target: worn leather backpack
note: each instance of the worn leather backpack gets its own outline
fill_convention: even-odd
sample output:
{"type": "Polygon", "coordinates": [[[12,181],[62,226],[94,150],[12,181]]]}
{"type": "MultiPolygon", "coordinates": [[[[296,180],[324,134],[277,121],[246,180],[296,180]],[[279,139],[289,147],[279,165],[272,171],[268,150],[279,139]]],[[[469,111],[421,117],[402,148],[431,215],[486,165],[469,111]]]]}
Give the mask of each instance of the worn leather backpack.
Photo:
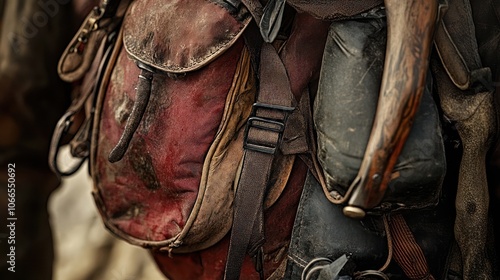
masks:
{"type": "MultiPolygon", "coordinates": [[[[59,73],[63,80],[82,84],[79,93],[57,126],[53,137],[50,163],[56,173],[69,176],[88,158],[94,186],[92,192],[105,225],[116,236],[132,244],[150,249],[162,272],[170,279],[445,279],[451,273],[462,274],[450,265],[459,258],[449,253],[453,245],[453,220],[458,168],[449,144],[470,139],[456,133],[456,122],[461,120],[454,110],[442,105],[455,100],[446,94],[446,78],[459,83],[463,73],[446,54],[460,50],[440,26],[446,6],[436,0],[410,1],[403,6],[391,0],[342,1],[122,0],[104,0],[88,17],[60,60],[59,73]],[[72,156],[82,160],[64,171],[57,162],[59,146],[69,138],[72,156]],[[438,76],[445,72],[429,68],[430,60],[438,67],[447,67],[448,77],[438,76]],[[433,57],[433,41],[438,51],[433,57]]],[[[489,76],[479,62],[473,65],[466,61],[462,63],[474,71],[473,79],[489,76]]],[[[459,90],[475,88],[484,96],[491,97],[491,91],[466,80],[459,90]]],[[[479,112],[489,121],[482,124],[489,130],[493,124],[493,110],[489,107],[479,112]]],[[[483,138],[474,141],[489,145],[493,132],[489,131],[483,138]]],[[[463,275],[479,272],[466,266],[463,275]]],[[[485,261],[479,257],[462,261],[477,262],[485,261]]],[[[463,154],[476,153],[468,145],[463,154]]]]}
{"type": "MultiPolygon", "coordinates": [[[[227,1],[155,1],[106,1],[90,15],[60,61],[59,70],[60,76],[67,81],[83,80],[84,87],[62,120],[52,142],[56,148],[65,130],[81,111],[85,111],[85,120],[71,143],[73,155],[90,159],[90,173],[94,181],[93,195],[106,227],[117,236],[133,244],[172,254],[196,252],[212,246],[226,236],[232,225],[234,192],[239,182],[260,180],[271,183],[264,194],[266,198],[259,211],[273,206],[274,220],[280,219],[279,213],[293,212],[297,205],[306,169],[297,163],[295,169],[300,171],[290,177],[296,157],[290,152],[285,154],[276,147],[283,133],[284,124],[291,111],[293,96],[288,96],[284,104],[263,103],[272,101],[271,88],[267,97],[263,95],[256,99],[256,78],[252,61],[254,46],[247,45],[242,35],[252,19],[248,11],[243,5],[233,6],[227,1]],[[264,173],[242,175],[247,168],[244,159],[244,148],[278,154],[262,166],[264,173]],[[271,133],[276,136],[275,143],[260,143],[259,133],[271,133]],[[187,25],[186,19],[178,15],[189,15],[199,20],[187,25]],[[287,193],[282,194],[285,185],[289,185],[287,193]]],[[[289,215],[275,231],[276,241],[262,252],[279,259],[265,268],[271,273],[284,259],[285,241],[290,238],[294,215],[289,215]]],[[[52,164],[55,170],[59,170],[56,159],[58,149],[54,148],[52,164]]],[[[78,168],[79,164],[70,170],[59,172],[68,175],[78,168]]],[[[275,73],[267,73],[270,79],[275,73]]]]}

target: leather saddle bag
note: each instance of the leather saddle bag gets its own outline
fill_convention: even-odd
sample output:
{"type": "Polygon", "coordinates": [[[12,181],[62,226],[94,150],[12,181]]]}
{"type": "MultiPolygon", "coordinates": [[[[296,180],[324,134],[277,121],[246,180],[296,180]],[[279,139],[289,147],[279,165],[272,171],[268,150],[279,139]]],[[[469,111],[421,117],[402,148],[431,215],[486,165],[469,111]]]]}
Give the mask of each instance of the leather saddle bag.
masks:
{"type": "MultiPolygon", "coordinates": [[[[385,262],[390,259],[389,246],[396,250],[388,234],[382,216],[368,216],[362,220],[356,220],[345,216],[342,212],[342,206],[333,204],[327,200],[319,183],[310,173],[306,181],[298,209],[292,236],[288,257],[287,271],[284,279],[300,279],[307,275],[307,279],[321,279],[315,271],[323,269],[334,260],[346,255],[348,259],[339,274],[345,277],[339,279],[385,279],[373,276],[365,278],[361,277],[362,273],[372,272],[384,266],[385,262]]],[[[448,218],[453,215],[453,200],[448,197],[436,208],[407,212],[403,215],[409,228],[414,234],[417,243],[421,248],[429,266],[430,272],[438,279],[446,279],[449,249],[453,241],[453,219],[448,218]]],[[[393,261],[384,272],[391,279],[408,279],[398,265],[393,261]]]]}
{"type": "MultiPolygon", "coordinates": [[[[233,6],[229,1],[136,0],[131,2],[117,24],[119,30],[114,48],[106,60],[93,98],[92,115],[89,119],[90,151],[81,155],[90,157],[90,172],[94,182],[93,195],[106,227],[117,236],[132,244],[174,253],[194,252],[214,245],[228,233],[232,224],[234,192],[239,178],[245,128],[256,96],[256,76],[252,66],[250,53],[242,37],[251,19],[244,5],[233,6]]],[[[60,64],[61,74],[70,79],[77,79],[85,76],[96,53],[95,46],[104,39],[108,29],[96,34],[90,32],[90,49],[84,49],[82,58],[64,54],[60,64]]],[[[273,173],[265,204],[269,208],[277,201],[286,184],[294,162],[294,156],[281,156],[274,162],[273,173]]]]}
{"type": "MultiPolygon", "coordinates": [[[[318,142],[317,155],[326,181],[325,192],[327,197],[336,198],[345,194],[356,177],[361,164],[370,135],[371,127],[375,116],[384,63],[386,43],[386,26],[383,10],[379,10],[372,18],[363,18],[346,21],[336,21],[331,24],[325,49],[318,91],[315,101],[313,113],[318,142]]],[[[376,212],[403,209],[420,209],[438,204],[442,184],[446,170],[446,164],[440,119],[432,94],[432,79],[429,73],[425,90],[409,136],[393,170],[393,175],[381,204],[371,212],[376,212]]]]}

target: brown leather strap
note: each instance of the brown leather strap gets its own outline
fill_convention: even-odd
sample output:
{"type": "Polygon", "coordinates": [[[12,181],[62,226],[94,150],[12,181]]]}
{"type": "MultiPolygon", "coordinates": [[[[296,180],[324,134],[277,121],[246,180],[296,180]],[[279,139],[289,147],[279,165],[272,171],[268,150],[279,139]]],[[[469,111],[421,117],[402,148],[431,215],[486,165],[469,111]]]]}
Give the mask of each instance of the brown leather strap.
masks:
{"type": "MultiPolygon", "coordinates": [[[[287,118],[294,108],[295,102],[289,83],[285,68],[276,51],[270,44],[263,44],[261,54],[260,77],[260,91],[253,107],[253,114],[248,120],[245,140],[244,144],[245,152],[242,165],[242,169],[235,197],[233,223],[230,240],[230,244],[224,279],[231,280],[239,278],[242,264],[247,252],[251,255],[258,257],[261,245],[264,241],[263,228],[263,203],[271,172],[272,164],[279,147],[287,118]]],[[[256,265],[259,271],[259,260],[256,265]]]]}
{"type": "MultiPolygon", "coordinates": [[[[88,156],[89,149],[90,133],[92,122],[92,117],[87,114],[86,119],[80,126],[75,129],[79,132],[71,139],[70,147],[72,156],[79,158],[78,162],[71,167],[64,171],[58,167],[57,159],[62,139],[66,137],[71,127],[74,123],[75,116],[85,110],[85,105],[91,97],[96,95],[102,80],[102,74],[105,70],[115,42],[115,32],[119,27],[122,18],[132,0],[103,0],[97,9],[101,9],[103,14],[102,19],[112,18],[110,23],[106,23],[106,28],[102,28],[102,37],[98,40],[94,40],[98,46],[92,51],[85,55],[76,53],[69,50],[78,42],[82,43],[78,39],[88,22],[84,23],[67,48],[61,59],[60,65],[70,53],[80,56],[81,59],[77,59],[80,63],[84,64],[88,63],[89,66],[83,67],[78,75],[71,77],[77,79],[82,79],[82,87],[78,96],[74,98],[71,104],[57,124],[53,134],[49,151],[49,165],[52,171],[59,176],[69,176],[73,174],[80,168],[84,161],[88,156]],[[84,63],[80,60],[87,60],[84,63]]],[[[94,9],[86,20],[88,21],[96,11],[94,9]]],[[[65,75],[60,72],[60,75],[65,75]]]]}
{"type": "Polygon", "coordinates": [[[412,280],[434,280],[434,278],[431,274],[426,260],[422,250],[416,241],[402,214],[395,214],[390,217],[389,226],[392,240],[393,252],[393,257],[394,259],[402,269],[407,277],[412,280]]]}
{"type": "Polygon", "coordinates": [[[483,92],[486,88],[491,87],[491,72],[489,68],[483,68],[479,54],[470,4],[468,0],[454,0],[449,2],[449,7],[442,20],[437,27],[435,33],[435,44],[437,52],[449,77],[457,87],[463,90],[474,88],[476,92],[483,92]],[[455,42],[460,42],[460,44],[455,44],[455,42]]]}
{"type": "MultiPolygon", "coordinates": [[[[54,173],[58,176],[69,176],[75,173],[81,166],[86,156],[80,157],[81,159],[75,165],[68,169],[63,171],[59,166],[57,162],[58,155],[62,140],[67,137],[69,130],[74,124],[74,120],[76,116],[84,111],[84,106],[96,89],[96,81],[99,77],[99,72],[102,71],[101,59],[105,54],[107,41],[103,40],[99,49],[96,54],[96,58],[93,62],[87,74],[84,78],[82,88],[79,95],[73,99],[71,104],[58,122],[54,130],[49,150],[49,166],[54,173]]],[[[75,138],[79,138],[84,130],[89,131],[85,127],[86,125],[90,125],[90,121],[85,120],[83,124],[76,128],[78,130],[77,134],[71,141],[75,138]]],[[[79,154],[83,154],[80,151],[79,154]]],[[[76,155],[72,153],[73,156],[76,155]]]]}
{"type": "Polygon", "coordinates": [[[259,0],[241,0],[241,1],[247,8],[252,15],[252,16],[257,24],[260,24],[262,18],[263,12],[263,7],[259,0]]]}

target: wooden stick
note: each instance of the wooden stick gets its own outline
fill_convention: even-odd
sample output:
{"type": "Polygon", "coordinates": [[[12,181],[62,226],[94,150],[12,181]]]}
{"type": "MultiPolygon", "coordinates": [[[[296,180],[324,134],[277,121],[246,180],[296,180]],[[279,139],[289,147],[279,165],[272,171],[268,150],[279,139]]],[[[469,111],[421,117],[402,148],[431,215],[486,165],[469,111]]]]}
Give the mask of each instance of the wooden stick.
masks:
{"type": "Polygon", "coordinates": [[[392,171],[411,129],[425,86],[429,60],[438,11],[438,0],[384,0],[387,13],[388,31],[385,63],[377,110],[370,137],[359,172],[356,179],[353,183],[353,193],[343,213],[350,217],[363,218],[366,210],[377,206],[383,198],[392,175],[392,171]]]}

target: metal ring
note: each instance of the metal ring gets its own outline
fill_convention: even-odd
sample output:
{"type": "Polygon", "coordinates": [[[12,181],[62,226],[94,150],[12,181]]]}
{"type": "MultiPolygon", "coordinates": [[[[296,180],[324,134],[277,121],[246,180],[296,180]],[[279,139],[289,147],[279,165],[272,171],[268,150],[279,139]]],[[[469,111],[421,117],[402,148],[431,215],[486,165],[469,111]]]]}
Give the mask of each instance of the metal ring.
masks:
{"type": "Polygon", "coordinates": [[[64,114],[61,118],[57,124],[52,138],[51,143],[49,154],[49,166],[54,173],[59,177],[64,176],[69,176],[75,173],[82,165],[86,158],[80,160],[67,171],[62,171],[59,167],[57,161],[58,156],[61,142],[62,138],[66,135],[73,121],[71,120],[75,113],[71,111],[64,114]]]}
{"type": "Polygon", "coordinates": [[[379,279],[384,280],[390,280],[388,276],[384,273],[380,271],[376,270],[366,270],[364,271],[356,272],[354,276],[356,276],[354,278],[355,280],[372,279],[371,277],[379,277],[379,279]],[[371,278],[364,278],[366,277],[370,277],[371,278]]]}
{"type": "Polygon", "coordinates": [[[315,267],[314,267],[317,263],[322,262],[326,262],[329,264],[333,263],[334,262],[330,259],[326,258],[315,258],[308,263],[304,269],[301,276],[301,280],[309,280],[312,275],[312,274],[318,270],[322,269],[325,265],[319,265],[315,267]]]}

